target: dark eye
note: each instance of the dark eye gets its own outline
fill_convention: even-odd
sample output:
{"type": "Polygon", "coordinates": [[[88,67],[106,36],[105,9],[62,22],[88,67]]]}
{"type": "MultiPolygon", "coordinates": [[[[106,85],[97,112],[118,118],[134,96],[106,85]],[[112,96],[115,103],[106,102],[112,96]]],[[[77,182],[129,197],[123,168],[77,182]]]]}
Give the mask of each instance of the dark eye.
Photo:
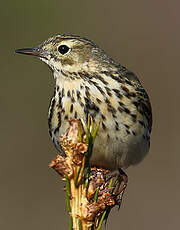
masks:
{"type": "Polygon", "coordinates": [[[66,54],[69,50],[70,48],[68,46],[64,45],[60,45],[58,48],[58,51],[62,54],[66,54]]]}

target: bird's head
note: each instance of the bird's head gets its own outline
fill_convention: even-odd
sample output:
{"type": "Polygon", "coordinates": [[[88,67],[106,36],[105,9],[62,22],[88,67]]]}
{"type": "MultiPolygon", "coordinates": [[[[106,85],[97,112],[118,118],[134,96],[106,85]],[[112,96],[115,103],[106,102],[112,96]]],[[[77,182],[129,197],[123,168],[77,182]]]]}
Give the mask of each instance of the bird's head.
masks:
{"type": "Polygon", "coordinates": [[[112,66],[113,62],[105,53],[104,51],[91,41],[85,38],[79,36],[67,35],[58,35],[53,37],[52,37],[47,40],[38,46],[34,48],[27,48],[16,50],[17,53],[31,55],[39,57],[43,62],[47,63],[52,70],[56,73],[60,73],[63,71],[71,73],[86,72],[86,71],[91,72],[95,72],[103,69],[108,66],[112,66]]]}

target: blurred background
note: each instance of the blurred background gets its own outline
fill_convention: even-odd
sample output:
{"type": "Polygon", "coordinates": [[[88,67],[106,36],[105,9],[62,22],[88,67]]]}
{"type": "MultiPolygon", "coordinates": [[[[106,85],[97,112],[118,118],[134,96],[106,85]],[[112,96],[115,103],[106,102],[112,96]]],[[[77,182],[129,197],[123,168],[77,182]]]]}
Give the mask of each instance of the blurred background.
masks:
{"type": "Polygon", "coordinates": [[[52,169],[48,169],[48,164],[57,154],[48,134],[47,113],[50,99],[53,93],[54,84],[52,75],[47,66],[35,58],[19,55],[15,55],[14,50],[18,48],[31,47],[37,45],[51,36],[59,33],[78,34],[93,40],[113,58],[137,74],[149,94],[152,104],[154,120],[150,153],[140,165],[128,169],[129,183],[120,211],[114,209],[109,218],[106,229],[135,229],[142,230],[161,229],[166,230],[179,229],[180,184],[179,173],[180,154],[179,149],[180,138],[179,129],[180,108],[179,104],[180,98],[179,86],[180,82],[180,66],[179,62],[180,56],[180,21],[179,10],[180,4],[178,0],[142,0],[110,1],[106,0],[100,1],[68,1],[50,0],[12,1],[8,0],[1,3],[0,16],[1,39],[0,46],[1,53],[0,58],[1,67],[0,88],[0,96],[1,110],[0,114],[1,126],[0,138],[1,152],[1,157],[0,175],[1,179],[0,194],[0,229],[6,230],[15,229],[22,230],[41,229],[45,230],[54,229],[68,229],[68,216],[66,210],[63,188],[64,184],[52,169]]]}

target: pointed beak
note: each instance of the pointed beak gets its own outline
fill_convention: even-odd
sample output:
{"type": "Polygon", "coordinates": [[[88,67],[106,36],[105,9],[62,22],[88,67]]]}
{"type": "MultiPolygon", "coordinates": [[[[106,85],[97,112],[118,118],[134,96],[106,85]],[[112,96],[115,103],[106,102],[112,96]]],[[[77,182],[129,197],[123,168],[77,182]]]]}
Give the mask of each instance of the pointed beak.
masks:
{"type": "Polygon", "coordinates": [[[39,57],[46,58],[44,55],[44,53],[42,49],[39,48],[41,47],[37,47],[33,48],[24,48],[15,50],[16,53],[24,54],[29,55],[35,56],[39,57]]]}

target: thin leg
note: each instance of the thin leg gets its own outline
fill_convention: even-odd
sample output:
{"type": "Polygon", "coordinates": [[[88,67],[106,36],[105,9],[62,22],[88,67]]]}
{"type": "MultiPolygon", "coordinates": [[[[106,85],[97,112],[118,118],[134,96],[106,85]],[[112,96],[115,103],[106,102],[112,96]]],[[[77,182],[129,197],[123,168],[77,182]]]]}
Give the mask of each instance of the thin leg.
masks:
{"type": "Polygon", "coordinates": [[[125,190],[127,186],[128,181],[128,177],[126,173],[120,168],[117,170],[119,171],[119,175],[117,179],[118,183],[117,181],[118,185],[117,190],[115,197],[116,195],[116,200],[119,206],[119,209],[122,201],[122,198],[124,194],[125,190]],[[123,185],[121,187],[121,185],[123,181],[123,185]]]}

